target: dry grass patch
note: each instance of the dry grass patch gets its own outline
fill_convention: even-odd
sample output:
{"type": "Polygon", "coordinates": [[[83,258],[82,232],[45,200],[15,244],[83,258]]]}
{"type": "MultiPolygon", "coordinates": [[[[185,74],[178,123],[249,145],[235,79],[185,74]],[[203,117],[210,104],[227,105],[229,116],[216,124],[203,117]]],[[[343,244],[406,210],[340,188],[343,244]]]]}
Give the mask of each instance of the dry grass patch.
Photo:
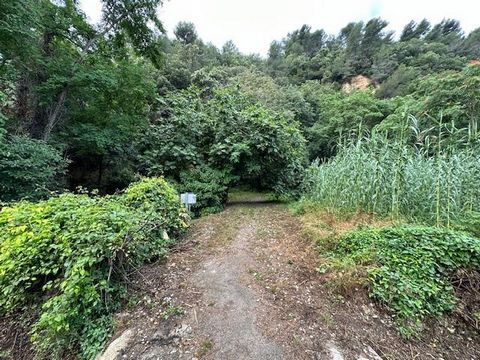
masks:
{"type": "Polygon", "coordinates": [[[298,216],[305,236],[314,242],[318,255],[318,265],[316,269],[318,273],[323,274],[326,285],[336,293],[346,297],[350,297],[354,294],[363,289],[366,284],[368,271],[371,267],[368,264],[356,263],[347,259],[340,260],[329,256],[329,252],[333,250],[339,237],[349,232],[366,226],[383,227],[394,224],[393,220],[380,219],[373,214],[360,211],[352,213],[344,213],[328,210],[314,203],[304,201],[295,205],[293,210],[298,216]]]}

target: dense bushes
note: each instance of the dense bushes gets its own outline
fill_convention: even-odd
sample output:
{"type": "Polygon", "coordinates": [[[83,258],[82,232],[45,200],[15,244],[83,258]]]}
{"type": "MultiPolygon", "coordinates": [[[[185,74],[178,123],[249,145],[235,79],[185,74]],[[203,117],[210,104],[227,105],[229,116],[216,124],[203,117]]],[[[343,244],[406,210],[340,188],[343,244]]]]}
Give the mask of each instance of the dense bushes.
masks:
{"type": "Polygon", "coordinates": [[[150,176],[164,175],[178,178],[180,172],[197,165],[203,160],[206,152],[205,145],[209,140],[208,131],[211,122],[205,112],[203,104],[195,87],[186,90],[169,93],[162,101],[162,111],[156,114],[150,125],[149,131],[139,139],[138,146],[139,152],[138,161],[140,171],[150,176]]]}
{"type": "Polygon", "coordinates": [[[376,125],[382,122],[393,111],[393,104],[388,100],[381,100],[377,99],[372,91],[354,91],[349,94],[336,90],[331,87],[323,85],[317,82],[306,82],[301,88],[305,98],[311,107],[311,114],[309,114],[311,125],[305,129],[305,135],[308,141],[309,156],[313,160],[317,158],[329,158],[336,154],[336,145],[343,137],[347,136],[357,135],[366,130],[370,130],[376,125]]]}
{"type": "Polygon", "coordinates": [[[87,195],[64,194],[39,203],[21,202],[3,208],[0,215],[0,310],[3,315],[25,306],[41,306],[39,317],[32,330],[32,339],[39,354],[48,354],[49,358],[61,358],[69,349],[81,346],[82,358],[93,358],[106,338],[110,313],[117,308],[119,297],[122,292],[122,279],[125,270],[131,266],[165,254],[172,239],[187,227],[186,216],[172,187],[161,178],[142,180],[131,185],[123,194],[103,197],[91,197],[87,195]]]}
{"type": "Polygon", "coordinates": [[[456,129],[464,129],[463,133],[456,132],[444,132],[443,137],[447,139],[451,138],[453,144],[465,137],[472,139],[478,134],[479,127],[478,122],[478,114],[480,110],[480,65],[470,65],[465,67],[460,71],[448,71],[428,76],[418,78],[410,83],[410,87],[413,91],[410,95],[397,98],[394,102],[395,110],[378,126],[382,129],[397,133],[404,123],[405,116],[409,114],[415,116],[422,129],[434,128],[434,133],[438,133],[440,123],[449,124],[456,129]]]}
{"type": "Polygon", "coordinates": [[[437,228],[406,225],[377,229],[373,228],[351,232],[338,240],[331,254],[332,258],[345,264],[349,262],[368,267],[368,283],[371,295],[386,305],[396,316],[396,321],[402,334],[407,337],[417,333],[423,319],[428,316],[436,316],[453,309],[455,302],[455,298],[449,278],[456,269],[480,269],[480,240],[461,232],[437,228]]]}
{"type": "Polygon", "coordinates": [[[39,199],[48,195],[50,191],[57,190],[60,188],[62,177],[65,173],[67,168],[68,162],[58,150],[44,142],[24,136],[3,137],[0,132],[0,201],[8,201],[17,200],[22,198],[29,199],[39,199]]]}
{"type": "Polygon", "coordinates": [[[180,192],[191,192],[197,194],[197,203],[192,206],[192,213],[196,216],[205,215],[220,212],[223,208],[227,201],[229,187],[234,182],[234,178],[230,175],[228,171],[217,170],[206,166],[200,166],[191,170],[180,173],[180,182],[178,186],[180,192]]]}
{"type": "Polygon", "coordinates": [[[259,189],[273,190],[277,192],[286,192],[296,187],[299,183],[306,160],[305,140],[296,121],[289,121],[280,114],[271,111],[257,103],[253,103],[243,94],[233,89],[227,88],[216,92],[215,96],[209,103],[209,110],[213,120],[213,141],[209,150],[210,162],[217,168],[230,170],[232,175],[236,176],[241,183],[250,185],[259,189]]]}
{"type": "Polygon", "coordinates": [[[169,94],[164,101],[165,108],[152,123],[149,134],[140,141],[139,167],[142,172],[148,175],[163,175],[179,183],[180,190],[197,192],[199,203],[193,208],[196,214],[213,212],[222,209],[225,202],[227,189],[236,183],[242,183],[261,190],[270,190],[280,195],[287,195],[296,190],[301,182],[306,161],[306,153],[305,140],[301,132],[299,123],[285,118],[283,114],[276,113],[255,102],[248,96],[232,87],[214,89],[209,99],[203,99],[198,89],[192,87],[188,89],[169,94]]]}

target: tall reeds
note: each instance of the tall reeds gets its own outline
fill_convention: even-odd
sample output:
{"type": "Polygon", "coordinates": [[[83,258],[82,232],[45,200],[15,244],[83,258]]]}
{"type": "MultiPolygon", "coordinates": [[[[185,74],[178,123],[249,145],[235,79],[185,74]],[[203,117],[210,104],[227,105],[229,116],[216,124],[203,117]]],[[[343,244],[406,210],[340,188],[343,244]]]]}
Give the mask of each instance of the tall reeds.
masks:
{"type": "Polygon", "coordinates": [[[467,212],[480,211],[480,145],[470,138],[466,140],[462,137],[463,131],[439,122],[435,128],[423,132],[418,129],[414,118],[410,118],[408,125],[394,137],[384,133],[375,133],[366,135],[353,141],[345,141],[339,145],[338,154],[332,159],[324,163],[316,162],[309,168],[305,181],[305,198],[318,203],[331,210],[346,211],[361,210],[397,219],[402,218],[412,221],[445,226],[450,226],[451,222],[463,217],[467,212]]]}

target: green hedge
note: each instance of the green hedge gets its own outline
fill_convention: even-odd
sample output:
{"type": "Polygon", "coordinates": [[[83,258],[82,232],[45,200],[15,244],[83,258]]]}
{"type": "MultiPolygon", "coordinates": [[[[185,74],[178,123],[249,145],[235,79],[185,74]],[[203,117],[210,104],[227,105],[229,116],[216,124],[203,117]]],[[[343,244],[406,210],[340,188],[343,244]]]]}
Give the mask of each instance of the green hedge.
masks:
{"type": "Polygon", "coordinates": [[[93,358],[107,338],[110,320],[109,316],[118,306],[123,289],[123,275],[128,268],[165,254],[174,237],[178,236],[187,226],[187,217],[179,202],[178,193],[162,178],[147,178],[131,185],[123,194],[103,197],[92,197],[67,193],[38,203],[20,202],[4,208],[0,211],[0,312],[4,315],[26,306],[40,306],[40,315],[32,329],[32,339],[40,357],[62,358],[66,351],[81,351],[82,358],[93,358]]]}
{"type": "Polygon", "coordinates": [[[0,201],[14,201],[22,199],[35,200],[45,199],[52,191],[61,190],[63,178],[68,168],[69,161],[63,157],[61,152],[45,142],[40,140],[32,139],[26,136],[12,136],[8,137],[2,136],[0,126],[0,201]]]}

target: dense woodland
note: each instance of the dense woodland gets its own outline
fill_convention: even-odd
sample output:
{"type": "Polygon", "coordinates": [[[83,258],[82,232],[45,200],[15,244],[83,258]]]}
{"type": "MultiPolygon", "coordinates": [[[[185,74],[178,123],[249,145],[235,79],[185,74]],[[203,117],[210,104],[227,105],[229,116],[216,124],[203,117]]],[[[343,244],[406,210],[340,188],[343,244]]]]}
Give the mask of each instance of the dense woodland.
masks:
{"type": "Polygon", "coordinates": [[[128,185],[137,175],[163,175],[176,181],[187,178],[199,167],[207,167],[209,174],[223,182],[249,182],[263,188],[287,188],[298,184],[297,176],[308,160],[334,156],[338,139],[378,128],[391,132],[404,120],[407,113],[416,116],[420,129],[430,129],[443,113],[443,123],[454,123],[456,128],[468,128],[472,136],[477,130],[479,67],[466,65],[480,56],[480,29],[465,35],[458,21],[448,19],[436,25],[425,22],[407,24],[397,40],[392,33],[385,30],[389,22],[380,19],[348,24],[336,36],[304,26],[271,45],[268,58],[241,54],[231,41],[220,49],[199,39],[193,24],[179,23],[173,39],[166,38],[155,10],[160,1],[104,1],[104,16],[101,25],[90,25],[74,0],[55,5],[49,1],[2,1],[1,54],[2,147],[10,149],[1,159],[1,199],[40,198],[49,191],[63,188],[74,189],[79,186],[111,193],[128,185]],[[340,87],[356,75],[368,76],[373,84],[365,91],[341,92],[340,87]],[[233,133],[232,128],[244,128],[233,133]]]}
{"type": "MultiPolygon", "coordinates": [[[[79,349],[85,358],[92,358],[108,335],[91,324],[108,323],[104,314],[112,311],[107,298],[118,296],[103,282],[100,291],[94,281],[111,275],[112,259],[118,260],[114,244],[135,226],[144,229],[128,250],[138,253],[138,263],[163,253],[170,242],[166,240],[150,249],[146,239],[164,236],[156,230],[146,231],[143,219],[150,217],[152,207],[142,212],[125,200],[132,193],[153,202],[166,190],[170,212],[161,219],[185,216],[175,207],[171,191],[194,191],[198,196],[195,217],[222,210],[230,188],[239,185],[271,192],[281,199],[297,199],[339,211],[354,211],[358,209],[404,221],[443,228],[452,236],[447,228],[459,228],[471,235],[457,241],[459,248],[468,243],[472,254],[480,254],[479,242],[471,237],[480,217],[480,180],[478,123],[480,111],[480,28],[466,34],[458,21],[448,18],[437,24],[411,21],[399,35],[387,30],[388,22],[379,18],[348,24],[336,35],[305,25],[271,44],[267,58],[242,54],[231,41],[219,48],[200,39],[193,23],[179,22],[172,38],[167,37],[156,11],[162,0],[102,0],[103,14],[100,24],[90,24],[75,0],[1,0],[0,5],[0,200],[6,205],[0,216],[0,228],[10,230],[0,233],[0,289],[3,295],[16,294],[0,300],[0,311],[9,313],[31,299],[30,294],[55,288],[61,295],[51,297],[33,328],[33,340],[41,351],[53,351],[61,359],[64,350],[79,349]],[[62,243],[69,255],[62,255],[63,248],[46,260],[40,247],[35,255],[20,247],[20,231],[16,226],[33,214],[50,224],[48,239],[53,239],[65,223],[78,234],[86,230],[67,212],[67,204],[91,211],[91,218],[84,214],[86,222],[113,222],[121,234],[99,235],[102,229],[88,234],[72,248],[73,235],[65,234],[62,243]],[[15,251],[44,266],[71,259],[67,270],[56,267],[21,277],[29,265],[20,268],[10,254],[15,251]],[[94,255],[83,250],[100,240],[109,245],[94,255]],[[77,285],[90,290],[90,298],[69,289],[77,285]],[[110,218],[111,211],[125,211],[119,219],[110,218]],[[359,74],[368,84],[357,89],[359,74]],[[90,272],[86,279],[76,276],[84,271],[90,272]],[[165,177],[171,187],[155,177],[165,177]],[[39,273],[48,281],[39,284],[39,273]],[[139,180],[142,175],[156,180],[139,180]]],[[[448,309],[451,298],[430,308],[408,304],[395,298],[391,307],[417,319],[448,309]]],[[[465,266],[480,266],[474,255],[460,261],[465,266]]],[[[439,279],[432,293],[442,292],[447,285],[439,279]]],[[[376,287],[380,300],[389,298],[376,287]]],[[[428,231],[424,232],[429,239],[440,237],[428,231]]],[[[404,324],[405,333],[410,334],[412,328],[404,324]]],[[[40,235],[38,242],[50,246],[40,235]]],[[[175,232],[185,225],[175,223],[175,232]]]]}

